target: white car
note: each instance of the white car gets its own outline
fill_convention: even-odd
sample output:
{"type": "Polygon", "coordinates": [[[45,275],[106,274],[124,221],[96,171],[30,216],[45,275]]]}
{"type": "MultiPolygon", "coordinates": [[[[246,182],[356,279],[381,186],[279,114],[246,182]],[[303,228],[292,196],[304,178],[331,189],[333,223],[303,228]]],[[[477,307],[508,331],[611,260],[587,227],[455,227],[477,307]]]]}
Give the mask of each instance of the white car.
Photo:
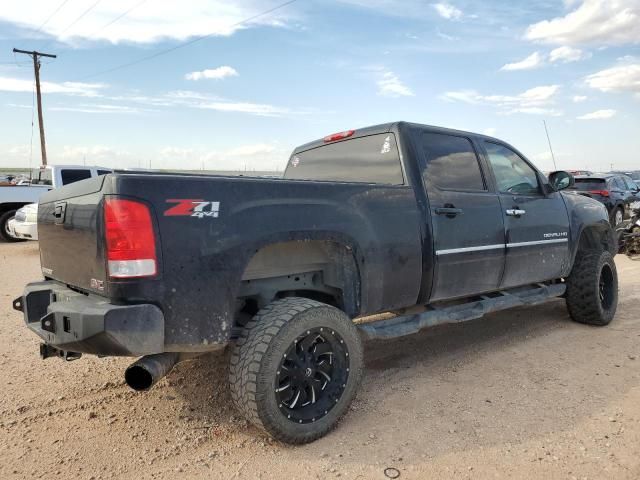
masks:
{"type": "Polygon", "coordinates": [[[37,227],[37,221],[38,203],[31,203],[17,210],[13,219],[9,220],[6,227],[8,234],[16,239],[25,240],[38,240],[37,227]]]}

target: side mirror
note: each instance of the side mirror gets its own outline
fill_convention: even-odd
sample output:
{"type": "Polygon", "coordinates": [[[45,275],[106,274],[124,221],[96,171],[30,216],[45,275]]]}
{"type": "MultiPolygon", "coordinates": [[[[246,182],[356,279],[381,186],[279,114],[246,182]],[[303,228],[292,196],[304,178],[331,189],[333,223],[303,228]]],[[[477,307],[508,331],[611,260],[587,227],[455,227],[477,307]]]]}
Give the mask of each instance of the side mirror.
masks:
{"type": "Polygon", "coordinates": [[[555,171],[550,173],[548,177],[550,185],[552,186],[554,190],[558,191],[574,186],[575,182],[573,175],[568,172],[564,171],[555,171]]]}

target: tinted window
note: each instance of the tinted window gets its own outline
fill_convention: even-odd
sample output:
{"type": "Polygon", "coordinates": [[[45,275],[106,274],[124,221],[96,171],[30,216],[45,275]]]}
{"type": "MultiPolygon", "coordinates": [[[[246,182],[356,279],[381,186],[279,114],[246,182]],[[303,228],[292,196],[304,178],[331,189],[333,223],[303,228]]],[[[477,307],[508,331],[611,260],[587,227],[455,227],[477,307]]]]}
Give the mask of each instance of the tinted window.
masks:
{"type": "Polygon", "coordinates": [[[423,148],[427,159],[426,178],[440,188],[458,190],[486,190],[476,154],[470,141],[466,138],[436,133],[424,133],[423,138],[423,148]]]}
{"type": "Polygon", "coordinates": [[[97,174],[98,176],[105,175],[111,173],[111,171],[110,170],[106,170],[99,169],[97,170],[97,174]]]}
{"type": "Polygon", "coordinates": [[[612,179],[612,184],[614,189],[619,191],[623,191],[627,190],[627,188],[624,182],[621,177],[616,177],[612,179]]]}
{"type": "Polygon", "coordinates": [[[291,158],[284,175],[288,179],[299,179],[394,184],[403,184],[403,176],[396,141],[394,135],[390,133],[386,133],[351,139],[325,145],[294,154],[291,158]]]}
{"type": "Polygon", "coordinates": [[[485,142],[485,148],[494,173],[499,191],[504,193],[534,195],[539,194],[540,192],[537,175],[534,169],[530,166],[517,154],[505,146],[488,142],[485,142]]]}
{"type": "Polygon", "coordinates": [[[626,176],[622,176],[621,178],[625,185],[627,190],[633,190],[636,188],[635,184],[630,177],[626,176]]]}
{"type": "Polygon", "coordinates": [[[575,184],[574,188],[578,190],[584,191],[595,190],[606,190],[606,180],[602,179],[584,178],[575,178],[575,184]]]}
{"type": "Polygon", "coordinates": [[[61,171],[62,184],[65,185],[73,183],[82,180],[86,179],[91,178],[91,172],[88,170],[80,170],[82,169],[75,170],[69,169],[65,169],[61,171]]]}

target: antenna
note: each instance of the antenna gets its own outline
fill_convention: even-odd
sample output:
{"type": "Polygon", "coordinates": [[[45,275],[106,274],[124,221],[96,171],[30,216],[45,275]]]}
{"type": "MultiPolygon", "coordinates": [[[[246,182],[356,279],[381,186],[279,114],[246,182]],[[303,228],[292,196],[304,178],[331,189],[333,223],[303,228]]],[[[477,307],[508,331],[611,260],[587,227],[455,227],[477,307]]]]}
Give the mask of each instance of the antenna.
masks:
{"type": "Polygon", "coordinates": [[[554,170],[557,170],[557,167],[556,162],[551,143],[547,127],[546,122],[547,121],[543,120],[544,127],[550,150],[554,166],[554,170]]]}

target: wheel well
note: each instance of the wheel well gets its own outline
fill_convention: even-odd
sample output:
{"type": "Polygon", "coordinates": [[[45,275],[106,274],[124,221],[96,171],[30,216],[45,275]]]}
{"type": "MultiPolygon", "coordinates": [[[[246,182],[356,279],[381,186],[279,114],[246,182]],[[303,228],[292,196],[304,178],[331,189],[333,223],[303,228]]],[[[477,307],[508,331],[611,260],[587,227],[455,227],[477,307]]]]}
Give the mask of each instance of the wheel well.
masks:
{"type": "Polygon", "coordinates": [[[257,250],[248,263],[243,274],[237,299],[236,312],[237,323],[242,324],[260,309],[275,299],[293,296],[309,298],[335,306],[346,312],[350,316],[356,316],[359,310],[360,284],[358,269],[351,247],[332,241],[314,241],[299,241],[281,242],[265,246],[257,250]]]}
{"type": "Polygon", "coordinates": [[[29,203],[14,202],[12,203],[4,203],[0,204],[0,215],[1,215],[8,211],[18,209],[28,204],[29,203]]]}
{"type": "Polygon", "coordinates": [[[608,228],[603,228],[595,226],[590,226],[582,230],[578,246],[578,251],[591,250],[605,249],[613,253],[617,250],[616,248],[615,241],[608,228]]]}

